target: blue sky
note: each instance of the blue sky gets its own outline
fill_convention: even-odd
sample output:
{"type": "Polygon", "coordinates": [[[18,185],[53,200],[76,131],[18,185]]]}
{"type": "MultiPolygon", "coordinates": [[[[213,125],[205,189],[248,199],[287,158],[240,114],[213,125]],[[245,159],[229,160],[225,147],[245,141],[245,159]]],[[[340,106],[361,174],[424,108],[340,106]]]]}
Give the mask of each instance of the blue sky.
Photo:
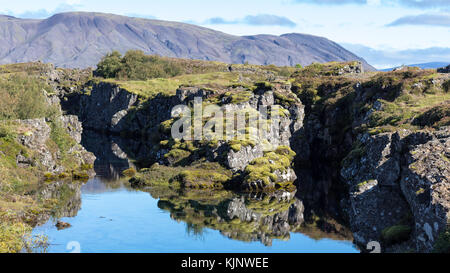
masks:
{"type": "Polygon", "coordinates": [[[29,18],[45,18],[56,12],[71,11],[95,11],[192,23],[237,35],[264,34],[279,34],[295,32],[312,34],[326,37],[358,52],[361,56],[367,55],[368,61],[380,68],[406,63],[413,63],[431,61],[450,61],[450,0],[230,0],[224,1],[206,0],[129,0],[125,1],[103,0],[42,0],[38,1],[24,0],[7,1],[1,0],[0,13],[29,18]],[[383,59],[383,54],[374,57],[374,52],[390,52],[391,59],[383,59]],[[409,53],[415,50],[420,56],[401,54],[407,49],[409,53]],[[391,56],[398,56],[397,60],[391,56]]]}

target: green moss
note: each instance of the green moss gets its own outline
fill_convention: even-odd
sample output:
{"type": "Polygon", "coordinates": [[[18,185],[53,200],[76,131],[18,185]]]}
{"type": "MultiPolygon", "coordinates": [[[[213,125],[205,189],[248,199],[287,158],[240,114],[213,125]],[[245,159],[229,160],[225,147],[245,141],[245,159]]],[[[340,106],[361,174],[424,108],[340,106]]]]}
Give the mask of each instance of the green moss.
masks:
{"type": "Polygon", "coordinates": [[[181,160],[185,159],[191,155],[191,152],[185,150],[177,149],[173,149],[163,156],[172,164],[175,164],[180,162],[181,160]]]}
{"type": "Polygon", "coordinates": [[[174,119],[169,119],[171,120],[167,120],[161,123],[159,129],[160,127],[160,132],[164,134],[169,135],[171,134],[171,130],[172,126],[175,121],[174,119]]]}
{"type": "Polygon", "coordinates": [[[273,152],[269,152],[265,153],[264,157],[253,160],[246,168],[244,174],[244,183],[250,183],[258,181],[262,181],[266,185],[277,182],[278,178],[274,172],[278,171],[282,172],[287,170],[290,167],[295,156],[295,152],[292,151],[289,147],[285,146],[280,146],[273,152]]]}
{"type": "Polygon", "coordinates": [[[249,91],[239,91],[241,92],[233,93],[230,96],[232,105],[233,104],[239,104],[247,102],[253,97],[253,93],[249,91]]]}
{"type": "Polygon", "coordinates": [[[230,180],[230,176],[217,172],[211,170],[207,171],[199,169],[201,170],[186,170],[181,172],[179,178],[183,185],[192,188],[212,188],[223,187],[223,184],[229,180],[230,180]]]}
{"type": "Polygon", "coordinates": [[[94,168],[93,164],[87,164],[83,163],[82,165],[81,163],[80,169],[84,171],[92,170],[94,168]]]}
{"type": "Polygon", "coordinates": [[[448,228],[440,234],[435,243],[433,250],[434,253],[450,253],[450,228],[448,228]]]}
{"type": "Polygon", "coordinates": [[[134,177],[136,174],[136,170],[134,168],[130,168],[128,169],[123,171],[122,174],[123,175],[127,177],[134,177]]]}
{"type": "Polygon", "coordinates": [[[238,152],[244,147],[248,146],[255,147],[256,145],[255,141],[249,139],[249,136],[244,139],[240,140],[236,139],[231,141],[228,143],[230,147],[234,152],[238,152]]]}
{"type": "Polygon", "coordinates": [[[156,97],[157,95],[172,96],[176,95],[176,90],[181,86],[193,86],[218,89],[226,87],[237,82],[239,78],[239,73],[221,72],[210,72],[212,73],[198,74],[190,74],[182,75],[170,78],[157,78],[146,80],[141,80],[133,81],[125,80],[107,79],[101,81],[117,85],[122,88],[145,99],[150,99],[156,97]]]}
{"type": "Polygon", "coordinates": [[[230,147],[234,152],[239,152],[241,150],[242,146],[240,143],[236,143],[238,144],[231,144],[230,147]]]}
{"type": "Polygon", "coordinates": [[[450,107],[446,104],[442,105],[440,105],[432,108],[416,117],[413,122],[414,125],[425,127],[425,126],[437,128],[444,126],[450,125],[450,107]]]}
{"type": "Polygon", "coordinates": [[[412,227],[405,225],[394,225],[396,226],[389,227],[383,230],[382,233],[382,241],[388,245],[391,245],[403,242],[409,239],[412,231],[412,227]]]}
{"type": "Polygon", "coordinates": [[[420,188],[416,193],[416,195],[419,195],[425,193],[425,190],[422,188],[420,188]]]}
{"type": "Polygon", "coordinates": [[[275,99],[276,103],[285,106],[289,106],[297,103],[297,101],[293,96],[292,94],[285,94],[275,91],[274,94],[275,99]]]}
{"type": "Polygon", "coordinates": [[[144,169],[137,173],[134,177],[130,179],[130,183],[134,186],[140,187],[145,186],[169,186],[177,188],[180,185],[174,182],[174,178],[180,174],[185,168],[179,167],[173,167],[163,166],[158,164],[154,164],[148,169],[144,169]]]}
{"type": "Polygon", "coordinates": [[[357,187],[359,189],[369,184],[370,183],[372,183],[376,180],[367,180],[369,181],[364,181],[358,184],[357,187]]]}
{"type": "Polygon", "coordinates": [[[164,148],[170,147],[169,146],[169,140],[162,140],[164,141],[160,141],[159,145],[164,148]]]}
{"type": "Polygon", "coordinates": [[[90,178],[89,174],[85,171],[73,171],[72,175],[72,179],[77,180],[88,180],[90,178]]]}
{"type": "Polygon", "coordinates": [[[448,158],[445,154],[441,154],[442,159],[448,163],[450,163],[450,158],[448,158]]]}

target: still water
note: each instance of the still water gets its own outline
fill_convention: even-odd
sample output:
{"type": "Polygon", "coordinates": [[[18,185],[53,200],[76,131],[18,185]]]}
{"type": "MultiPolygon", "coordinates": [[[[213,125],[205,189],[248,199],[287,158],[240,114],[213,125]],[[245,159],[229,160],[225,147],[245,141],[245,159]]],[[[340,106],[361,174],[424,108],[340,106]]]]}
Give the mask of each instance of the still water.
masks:
{"type": "Polygon", "coordinates": [[[65,253],[78,250],[84,253],[131,253],[175,253],[180,252],[233,253],[261,252],[302,253],[307,252],[320,253],[359,252],[349,240],[338,234],[324,234],[303,224],[301,202],[289,197],[282,199],[262,197],[255,198],[240,196],[224,192],[215,193],[207,196],[201,193],[166,193],[164,189],[151,189],[147,192],[135,190],[127,186],[126,182],[104,180],[99,176],[78,187],[80,194],[74,191],[73,200],[66,201],[71,213],[62,211],[60,220],[71,224],[70,228],[59,230],[55,227],[55,218],[34,229],[34,235],[47,235],[50,244],[48,252],[65,253]]]}
{"type": "Polygon", "coordinates": [[[33,234],[47,236],[50,244],[48,252],[64,253],[76,251],[84,253],[175,253],[183,252],[202,253],[256,253],[260,252],[303,253],[346,253],[359,252],[352,242],[351,231],[332,220],[305,220],[303,202],[292,194],[252,195],[239,195],[226,191],[178,191],[167,188],[149,188],[142,190],[137,190],[130,187],[128,182],[120,178],[120,172],[134,166],[135,159],[145,159],[152,149],[148,142],[116,137],[107,137],[93,132],[85,131],[83,137],[83,146],[96,155],[95,170],[98,176],[85,183],[67,183],[59,182],[46,185],[40,192],[42,198],[58,200],[58,208],[50,219],[34,229],[33,234]],[[71,224],[71,228],[58,230],[55,225],[58,220],[71,224]]]}

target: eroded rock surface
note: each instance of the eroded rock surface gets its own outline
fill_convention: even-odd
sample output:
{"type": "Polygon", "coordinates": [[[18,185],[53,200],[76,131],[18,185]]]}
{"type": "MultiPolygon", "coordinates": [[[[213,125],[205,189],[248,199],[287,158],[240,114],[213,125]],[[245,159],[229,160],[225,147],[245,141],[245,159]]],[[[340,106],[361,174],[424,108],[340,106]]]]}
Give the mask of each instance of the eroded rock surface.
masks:
{"type": "Polygon", "coordinates": [[[448,158],[450,151],[450,131],[448,127],[436,132],[423,131],[415,132],[405,130],[393,133],[387,133],[371,136],[367,134],[360,137],[360,148],[346,159],[346,164],[341,171],[342,177],[349,187],[350,195],[348,213],[352,229],[355,233],[355,239],[359,244],[363,245],[370,241],[376,241],[381,239],[382,231],[392,226],[405,224],[404,219],[412,215],[412,227],[413,233],[409,240],[417,252],[430,252],[433,248],[436,239],[446,228],[450,218],[450,162],[448,158]]]}

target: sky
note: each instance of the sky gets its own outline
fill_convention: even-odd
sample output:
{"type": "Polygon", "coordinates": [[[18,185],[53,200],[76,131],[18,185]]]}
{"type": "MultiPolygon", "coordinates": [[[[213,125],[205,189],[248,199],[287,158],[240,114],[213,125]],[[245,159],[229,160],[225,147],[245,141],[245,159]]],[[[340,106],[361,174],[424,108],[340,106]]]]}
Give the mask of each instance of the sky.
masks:
{"type": "Polygon", "coordinates": [[[377,68],[383,68],[406,64],[439,61],[450,61],[450,0],[229,0],[225,1],[207,0],[129,0],[125,1],[105,0],[42,0],[38,1],[26,0],[0,0],[0,13],[23,18],[46,18],[55,13],[70,11],[96,11],[131,16],[190,23],[237,35],[303,33],[322,36],[339,43],[363,57],[377,68]]]}

